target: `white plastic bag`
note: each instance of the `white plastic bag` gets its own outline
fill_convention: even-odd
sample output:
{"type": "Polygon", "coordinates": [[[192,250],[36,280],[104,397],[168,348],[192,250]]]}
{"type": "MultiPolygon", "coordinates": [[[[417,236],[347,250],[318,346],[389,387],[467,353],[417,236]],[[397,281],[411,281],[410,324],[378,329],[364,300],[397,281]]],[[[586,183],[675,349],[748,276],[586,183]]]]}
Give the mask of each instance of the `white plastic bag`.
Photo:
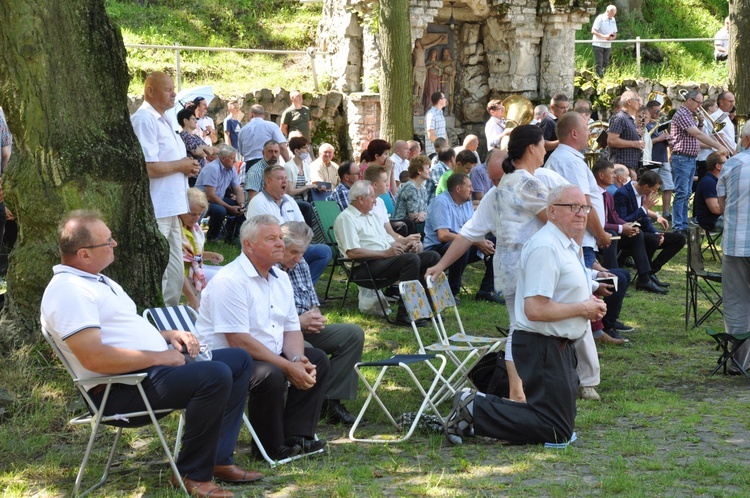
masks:
{"type": "MultiPolygon", "coordinates": [[[[384,294],[379,290],[374,290],[362,287],[359,287],[359,309],[361,312],[383,317],[383,311],[378,298],[379,296],[388,307],[388,302],[386,299],[384,294]]],[[[389,315],[391,313],[391,309],[387,307],[386,310],[389,315]]]]}

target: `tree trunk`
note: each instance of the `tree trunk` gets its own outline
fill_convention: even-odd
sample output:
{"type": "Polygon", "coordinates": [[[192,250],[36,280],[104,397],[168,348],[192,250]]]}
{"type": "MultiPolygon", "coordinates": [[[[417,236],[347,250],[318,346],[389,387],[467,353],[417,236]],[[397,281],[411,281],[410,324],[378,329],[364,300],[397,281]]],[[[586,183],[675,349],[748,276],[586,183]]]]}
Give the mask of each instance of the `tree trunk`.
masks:
{"type": "Polygon", "coordinates": [[[52,266],[60,261],[56,241],[56,226],[63,213],[78,208],[99,208],[119,245],[115,250],[116,260],[105,272],[121,284],[141,307],[161,304],[160,279],[167,260],[167,243],[158,231],[154,217],[143,155],[130,123],[126,103],[129,80],[124,46],[119,30],[112,25],[105,11],[103,0],[0,0],[0,98],[14,139],[12,159],[4,176],[5,202],[19,224],[18,244],[11,254],[5,306],[0,324],[0,352],[19,341],[32,342],[39,340],[39,306],[43,292],[52,275],[52,266]]]}
{"type": "Polygon", "coordinates": [[[737,116],[747,119],[750,115],[750,67],[744,54],[750,53],[750,0],[730,0],[730,34],[728,62],[729,66],[729,88],[735,95],[737,110],[737,116]]]}
{"type": "Polygon", "coordinates": [[[398,139],[405,140],[411,139],[413,135],[413,125],[412,112],[413,108],[412,87],[413,78],[412,73],[409,0],[380,0],[379,11],[379,39],[381,54],[380,92],[381,98],[381,138],[393,142],[398,139]]]}

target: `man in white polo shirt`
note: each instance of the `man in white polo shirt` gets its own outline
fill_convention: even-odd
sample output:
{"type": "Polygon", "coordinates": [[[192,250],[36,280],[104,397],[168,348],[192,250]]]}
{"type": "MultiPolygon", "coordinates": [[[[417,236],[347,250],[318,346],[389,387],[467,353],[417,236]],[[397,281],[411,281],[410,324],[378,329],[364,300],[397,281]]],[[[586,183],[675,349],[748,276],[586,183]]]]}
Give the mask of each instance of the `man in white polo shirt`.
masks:
{"type": "MultiPolygon", "coordinates": [[[[305,222],[304,218],[295,200],[285,192],[287,184],[286,168],[282,165],[268,166],[264,171],[264,189],[249,202],[247,212],[247,218],[265,214],[272,215],[282,224],[288,221],[296,221],[305,222]]],[[[331,248],[324,244],[310,244],[304,254],[304,258],[310,267],[310,271],[314,285],[325,270],[332,256],[331,248]]]]}
{"type": "Polygon", "coordinates": [[[145,159],[150,185],[150,193],[159,230],[167,239],[169,246],[169,261],[162,278],[162,291],[165,304],[171,306],[179,304],[184,276],[181,241],[181,223],[178,216],[189,211],[187,196],[188,176],[196,176],[200,170],[198,161],[187,158],[185,144],[172,128],[164,113],[173,107],[176,94],[172,78],[164,73],[155,72],[148,75],[146,79],[143,104],[131,117],[131,123],[141,145],[145,159]]]}
{"type": "Polygon", "coordinates": [[[616,5],[608,5],[605,12],[597,17],[594,22],[591,31],[593,35],[593,48],[595,56],[596,70],[599,77],[602,78],[609,64],[611,45],[610,41],[616,39],[617,29],[615,18],[617,11],[616,5]]]}
{"type": "MultiPolygon", "coordinates": [[[[185,409],[186,423],[182,446],[176,464],[188,492],[195,496],[232,497],[232,493],[213,484],[213,479],[236,483],[253,481],[262,478],[262,474],[237,468],[232,457],[241,425],[246,396],[254,364],[246,352],[235,349],[212,350],[212,361],[193,361],[200,349],[198,338],[189,332],[174,330],[160,332],[139,314],[133,301],[118,284],[100,273],[114,261],[114,249],[117,245],[109,229],[96,211],[74,211],[63,219],[58,228],[58,245],[62,264],[54,266],[54,275],[46,289],[41,304],[41,321],[78,377],[84,379],[135,372],[149,373],[142,386],[153,409],[185,409]]],[[[145,410],[137,385],[115,384],[110,389],[104,415],[145,410]]],[[[99,407],[105,395],[105,384],[100,384],[87,391],[93,402],[99,407]]],[[[178,476],[169,478],[173,487],[179,487],[178,476]]],[[[136,427],[142,424],[141,417],[129,420],[136,427]]]]}

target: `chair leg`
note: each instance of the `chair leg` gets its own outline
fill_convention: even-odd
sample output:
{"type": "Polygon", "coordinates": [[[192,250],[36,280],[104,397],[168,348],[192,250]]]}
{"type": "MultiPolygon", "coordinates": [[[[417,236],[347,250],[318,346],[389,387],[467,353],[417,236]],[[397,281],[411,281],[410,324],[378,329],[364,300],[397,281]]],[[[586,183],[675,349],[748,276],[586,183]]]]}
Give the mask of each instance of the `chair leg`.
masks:
{"type": "MultiPolygon", "coordinates": [[[[82,482],[87,464],[91,454],[98,432],[104,412],[111,385],[108,385],[105,390],[105,393],[102,400],[100,408],[96,416],[92,421],[92,430],[73,489],[71,496],[76,496],[82,482]]],[[[114,441],[107,460],[103,474],[99,482],[89,488],[78,496],[83,496],[98,488],[103,485],[106,480],[121,434],[123,428],[118,428],[114,441]]]]}

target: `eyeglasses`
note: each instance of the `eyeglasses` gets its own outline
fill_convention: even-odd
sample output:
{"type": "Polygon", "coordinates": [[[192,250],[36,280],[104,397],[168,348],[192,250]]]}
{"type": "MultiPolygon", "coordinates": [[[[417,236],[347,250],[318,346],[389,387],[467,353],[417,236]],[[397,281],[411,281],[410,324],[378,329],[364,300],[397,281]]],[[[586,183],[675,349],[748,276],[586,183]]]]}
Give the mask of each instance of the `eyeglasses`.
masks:
{"type": "Polygon", "coordinates": [[[96,245],[86,246],[79,247],[79,249],[91,249],[103,247],[113,247],[115,243],[114,239],[111,237],[104,243],[96,245]]]}
{"type": "Polygon", "coordinates": [[[693,98],[689,98],[689,99],[694,101],[695,102],[699,104],[703,104],[703,100],[699,101],[693,98]]]}
{"type": "Polygon", "coordinates": [[[557,203],[553,206],[564,206],[569,207],[572,213],[577,214],[582,211],[586,214],[589,214],[593,206],[589,205],[573,204],[567,204],[557,203]]]}

